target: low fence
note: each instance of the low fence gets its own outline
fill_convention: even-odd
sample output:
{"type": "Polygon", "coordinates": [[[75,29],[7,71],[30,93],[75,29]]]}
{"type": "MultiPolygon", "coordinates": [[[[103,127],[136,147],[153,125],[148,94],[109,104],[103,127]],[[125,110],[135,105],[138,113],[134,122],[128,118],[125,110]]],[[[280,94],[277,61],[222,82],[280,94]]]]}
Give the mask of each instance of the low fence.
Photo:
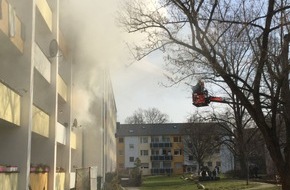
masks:
{"type": "Polygon", "coordinates": [[[98,186],[97,179],[97,167],[90,167],[88,168],[84,168],[76,169],[76,173],[75,186],[74,190],[97,190],[97,184],[98,186]]]}

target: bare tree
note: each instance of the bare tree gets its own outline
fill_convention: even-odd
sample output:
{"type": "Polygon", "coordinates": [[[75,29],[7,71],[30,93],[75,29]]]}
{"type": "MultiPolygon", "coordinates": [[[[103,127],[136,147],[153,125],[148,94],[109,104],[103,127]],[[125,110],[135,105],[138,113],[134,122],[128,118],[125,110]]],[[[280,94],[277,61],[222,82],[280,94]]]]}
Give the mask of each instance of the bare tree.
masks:
{"type": "Polygon", "coordinates": [[[150,6],[144,1],[128,3],[123,10],[121,17],[121,23],[130,32],[141,32],[147,36],[145,43],[135,48],[138,53],[136,57],[141,58],[156,50],[163,50],[166,54],[168,67],[175,75],[171,78],[174,84],[186,79],[190,79],[201,72],[205,78],[211,78],[224,83],[231,91],[245,108],[263,135],[267,147],[281,177],[282,190],[290,189],[290,104],[289,73],[288,48],[290,37],[288,33],[290,3],[283,0],[269,0],[265,2],[246,0],[229,1],[225,0],[206,0],[202,1],[184,0],[161,0],[150,6]],[[239,47],[245,43],[247,59],[243,59],[238,62],[227,54],[227,50],[231,47],[239,47]],[[285,143],[281,144],[280,137],[277,132],[277,124],[281,118],[284,123],[285,133],[285,143]],[[244,75],[243,72],[236,73],[230,72],[234,69],[250,71],[250,75],[244,75]]]}
{"type": "Polygon", "coordinates": [[[198,166],[198,171],[200,171],[202,165],[203,166],[204,161],[208,159],[212,156],[215,155],[216,150],[219,150],[220,144],[221,146],[222,140],[220,126],[213,124],[207,123],[210,124],[206,126],[204,122],[202,126],[195,122],[192,126],[184,128],[184,133],[185,135],[183,139],[184,143],[184,152],[188,155],[192,156],[195,161],[197,162],[198,166]]]}
{"type": "Polygon", "coordinates": [[[156,108],[149,108],[146,110],[140,108],[134,112],[132,116],[130,116],[125,119],[125,123],[130,124],[145,124],[161,123],[165,123],[169,121],[169,117],[167,114],[163,113],[156,108]]]}

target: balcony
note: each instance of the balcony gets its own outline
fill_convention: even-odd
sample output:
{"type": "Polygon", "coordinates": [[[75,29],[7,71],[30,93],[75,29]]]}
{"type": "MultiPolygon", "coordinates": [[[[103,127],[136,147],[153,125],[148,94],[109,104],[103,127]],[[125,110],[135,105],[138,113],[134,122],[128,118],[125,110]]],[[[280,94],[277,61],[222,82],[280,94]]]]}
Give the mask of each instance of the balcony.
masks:
{"type": "Polygon", "coordinates": [[[29,179],[29,183],[30,189],[37,189],[41,190],[43,189],[47,189],[48,183],[48,173],[42,172],[44,173],[30,173],[29,179]]]}
{"type": "Polygon", "coordinates": [[[24,47],[24,43],[23,38],[24,40],[23,33],[24,33],[23,29],[23,25],[17,15],[13,7],[13,6],[8,3],[7,4],[7,0],[2,0],[0,3],[2,3],[0,7],[1,8],[0,13],[0,39],[1,43],[0,52],[5,52],[2,54],[6,55],[5,54],[9,53],[9,55],[13,55],[13,51],[14,52],[18,54],[21,53],[22,55],[24,47]]]}
{"type": "Polygon", "coordinates": [[[67,101],[67,89],[68,91],[66,83],[64,81],[60,76],[59,74],[58,76],[58,93],[62,98],[64,101],[67,101]]]}
{"type": "Polygon", "coordinates": [[[56,178],[55,182],[56,181],[55,185],[55,189],[60,190],[64,190],[65,188],[65,173],[63,172],[61,173],[56,173],[56,178]]]}
{"type": "Polygon", "coordinates": [[[18,173],[14,172],[16,173],[0,173],[0,185],[1,183],[0,188],[2,190],[17,190],[18,182],[18,173]]]}
{"type": "Polygon", "coordinates": [[[170,155],[152,155],[154,156],[150,156],[151,161],[159,161],[168,160],[169,161],[173,159],[174,158],[170,155]]]}
{"type": "Polygon", "coordinates": [[[49,137],[49,115],[48,115],[35,106],[33,106],[33,120],[32,131],[36,133],[45,137],[49,137]]]}
{"type": "Polygon", "coordinates": [[[71,189],[75,188],[75,184],[76,174],[75,172],[70,172],[70,189],[71,189]]]}
{"type": "Polygon", "coordinates": [[[35,52],[34,61],[34,65],[35,67],[44,78],[50,83],[51,81],[51,64],[45,55],[40,48],[36,43],[34,43],[35,49],[34,47],[35,52]]]}
{"type": "Polygon", "coordinates": [[[71,147],[72,149],[76,149],[76,143],[77,145],[76,140],[76,133],[72,132],[71,133],[71,140],[70,144],[71,142],[71,147]]]}
{"type": "Polygon", "coordinates": [[[66,127],[59,123],[57,123],[56,128],[56,141],[64,145],[66,144],[66,127]]]}
{"type": "Polygon", "coordinates": [[[173,168],[152,168],[151,170],[151,174],[154,175],[166,174],[170,174],[173,173],[173,168]]]}
{"type": "Polygon", "coordinates": [[[153,143],[150,143],[150,148],[171,148],[172,147],[172,143],[166,142],[159,142],[161,143],[157,142],[159,143],[155,142],[151,142],[153,143]]]}
{"type": "Polygon", "coordinates": [[[36,3],[36,5],[40,13],[45,21],[46,24],[50,31],[52,31],[52,12],[46,0],[37,0],[36,3]]]}
{"type": "Polygon", "coordinates": [[[0,83],[0,118],[9,122],[15,124],[19,126],[20,124],[20,111],[21,103],[20,96],[13,91],[2,83],[0,83]]]}

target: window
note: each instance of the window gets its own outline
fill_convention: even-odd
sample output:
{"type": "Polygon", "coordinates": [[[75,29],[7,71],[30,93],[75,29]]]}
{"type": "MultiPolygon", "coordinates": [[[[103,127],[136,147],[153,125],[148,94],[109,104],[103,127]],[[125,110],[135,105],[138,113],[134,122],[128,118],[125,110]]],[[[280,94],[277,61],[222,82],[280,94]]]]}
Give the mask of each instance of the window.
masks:
{"type": "Polygon", "coordinates": [[[159,155],[159,150],[151,150],[151,155],[159,155]]]}
{"type": "Polygon", "coordinates": [[[159,137],[157,136],[152,136],[151,138],[151,142],[159,142],[159,137]]]}
{"type": "Polygon", "coordinates": [[[140,137],[140,143],[144,143],[142,144],[148,143],[148,137],[140,137]]]}
{"type": "Polygon", "coordinates": [[[148,150],[140,150],[140,155],[143,156],[148,156],[148,150]]]}
{"type": "Polygon", "coordinates": [[[181,136],[174,136],[173,138],[174,142],[181,142],[181,136]]]}
{"type": "Polygon", "coordinates": [[[134,162],[134,157],[129,157],[129,162],[134,162]]]}
{"type": "Polygon", "coordinates": [[[219,161],[217,161],[216,164],[216,166],[220,167],[221,166],[221,162],[219,161]]]}
{"type": "Polygon", "coordinates": [[[124,143],[124,138],[119,138],[119,143],[124,143]]]}
{"type": "Polygon", "coordinates": [[[163,155],[167,155],[167,150],[165,149],[163,149],[162,152],[163,155]]]}
{"type": "Polygon", "coordinates": [[[123,150],[119,150],[119,155],[122,156],[124,155],[124,151],[123,150]]]}
{"type": "Polygon", "coordinates": [[[134,144],[129,144],[129,148],[132,149],[134,149],[134,144]]]}
{"type": "Polygon", "coordinates": [[[171,168],[171,162],[163,162],[163,167],[166,168],[171,168]]]}
{"type": "Polygon", "coordinates": [[[181,149],[175,149],[174,151],[174,155],[181,155],[181,149]]]}
{"type": "Polygon", "coordinates": [[[160,168],[160,162],[152,162],[152,168],[160,168]]]}
{"type": "Polygon", "coordinates": [[[168,136],[162,136],[162,142],[170,142],[170,137],[168,136]]]}
{"type": "Polygon", "coordinates": [[[148,169],[149,167],[149,163],[141,163],[141,169],[148,169]]]}

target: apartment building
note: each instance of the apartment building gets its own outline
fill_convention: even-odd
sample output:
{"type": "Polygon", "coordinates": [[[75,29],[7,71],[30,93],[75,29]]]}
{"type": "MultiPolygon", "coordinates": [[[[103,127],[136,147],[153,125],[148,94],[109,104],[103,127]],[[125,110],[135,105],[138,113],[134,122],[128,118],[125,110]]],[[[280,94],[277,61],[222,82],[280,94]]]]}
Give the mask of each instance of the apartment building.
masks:
{"type": "MultiPolygon", "coordinates": [[[[212,130],[217,128],[220,132],[223,129],[216,123],[167,123],[165,124],[117,124],[117,131],[116,135],[117,139],[117,169],[120,171],[129,168],[133,168],[136,158],[141,159],[141,167],[143,175],[154,175],[181,174],[187,172],[196,173],[199,167],[191,152],[187,151],[188,147],[188,139],[190,134],[189,130],[195,128],[200,129],[197,131],[208,131],[202,135],[209,135],[212,130]]],[[[226,146],[222,145],[217,148],[213,154],[207,157],[204,161],[203,166],[207,166],[212,171],[217,165],[222,173],[233,169],[234,167],[233,160],[234,162],[233,156],[229,149],[226,146]]],[[[229,138],[224,132],[221,138],[229,138]]]]}
{"type": "Polygon", "coordinates": [[[75,78],[75,67],[86,61],[75,58],[78,52],[74,52],[75,40],[72,44],[72,35],[63,23],[67,23],[66,18],[61,16],[61,10],[65,6],[65,1],[53,0],[0,0],[0,139],[0,189],[22,190],[35,189],[66,190],[75,187],[75,172],[77,168],[94,167],[98,168],[98,175],[103,177],[106,172],[114,170],[116,166],[115,149],[116,107],[109,75],[105,69],[96,71],[102,73],[100,95],[90,103],[98,106],[90,110],[97,113],[93,116],[97,122],[93,121],[82,123],[74,105],[74,96],[77,86],[74,86],[75,78]]]}

